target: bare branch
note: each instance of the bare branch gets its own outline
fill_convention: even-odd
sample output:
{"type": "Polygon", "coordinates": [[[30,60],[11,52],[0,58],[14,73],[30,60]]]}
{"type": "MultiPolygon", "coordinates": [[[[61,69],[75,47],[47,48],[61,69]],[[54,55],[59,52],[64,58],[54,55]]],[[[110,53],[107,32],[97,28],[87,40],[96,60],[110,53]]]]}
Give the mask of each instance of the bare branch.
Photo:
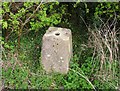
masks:
{"type": "Polygon", "coordinates": [[[23,28],[25,24],[29,22],[30,18],[34,17],[33,16],[38,10],[42,4],[43,0],[41,2],[37,7],[35,11],[33,11],[33,14],[29,15],[31,16],[27,18],[23,24],[23,28]]]}

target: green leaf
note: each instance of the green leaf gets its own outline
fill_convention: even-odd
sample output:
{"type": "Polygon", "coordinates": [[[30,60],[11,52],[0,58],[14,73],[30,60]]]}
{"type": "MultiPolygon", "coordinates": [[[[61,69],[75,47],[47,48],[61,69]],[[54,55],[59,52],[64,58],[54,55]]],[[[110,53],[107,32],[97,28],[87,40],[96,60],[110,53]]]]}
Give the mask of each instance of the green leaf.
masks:
{"type": "Polygon", "coordinates": [[[103,13],[106,13],[106,11],[103,11],[103,13]]]}
{"type": "Polygon", "coordinates": [[[59,3],[60,2],[56,1],[56,5],[59,5],[59,3]]]}
{"type": "Polygon", "coordinates": [[[89,13],[89,9],[86,9],[86,13],[89,13]]]}
{"type": "Polygon", "coordinates": [[[46,9],[48,8],[43,8],[44,11],[48,10],[46,9]]]}
{"type": "Polygon", "coordinates": [[[112,13],[110,16],[111,17],[113,17],[112,13]]]}
{"type": "Polygon", "coordinates": [[[118,5],[114,8],[119,9],[118,5]]]}
{"type": "Polygon", "coordinates": [[[6,21],[4,22],[3,23],[3,30],[4,28],[7,29],[8,25],[6,21]]]}

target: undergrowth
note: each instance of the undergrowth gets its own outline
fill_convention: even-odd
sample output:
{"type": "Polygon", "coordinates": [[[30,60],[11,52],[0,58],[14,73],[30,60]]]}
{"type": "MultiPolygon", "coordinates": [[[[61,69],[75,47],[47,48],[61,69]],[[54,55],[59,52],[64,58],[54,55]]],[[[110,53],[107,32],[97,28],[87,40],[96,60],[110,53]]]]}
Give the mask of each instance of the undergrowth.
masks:
{"type": "Polygon", "coordinates": [[[96,90],[96,91],[100,89],[104,91],[120,89],[119,86],[119,78],[120,74],[119,69],[119,62],[120,58],[119,53],[120,53],[119,48],[120,43],[119,39],[120,35],[119,21],[120,18],[119,13],[119,3],[95,3],[90,4],[85,2],[83,3],[62,3],[58,2],[52,3],[53,2],[48,3],[40,1],[42,2],[30,3],[32,2],[8,2],[2,3],[3,8],[0,13],[2,14],[3,18],[1,21],[2,23],[2,30],[4,36],[0,37],[2,46],[1,48],[2,52],[2,62],[0,62],[0,66],[2,63],[2,89],[4,90],[5,88],[10,89],[67,89],[96,90]],[[41,51],[42,39],[43,35],[49,26],[56,26],[65,27],[71,29],[72,33],[73,51],[73,56],[69,63],[69,72],[65,75],[57,73],[53,73],[47,74],[43,69],[41,63],[41,51]],[[103,23],[103,19],[108,21],[103,23]],[[102,16],[102,18],[96,16],[102,16]],[[107,20],[109,16],[110,18],[107,20]],[[92,24],[92,29],[91,27],[92,24]]]}

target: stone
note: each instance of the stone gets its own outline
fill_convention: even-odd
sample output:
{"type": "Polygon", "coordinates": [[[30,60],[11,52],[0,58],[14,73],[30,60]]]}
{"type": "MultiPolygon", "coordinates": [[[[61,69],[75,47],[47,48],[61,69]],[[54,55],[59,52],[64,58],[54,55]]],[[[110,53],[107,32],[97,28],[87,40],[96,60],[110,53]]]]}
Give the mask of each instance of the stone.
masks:
{"type": "Polygon", "coordinates": [[[56,72],[63,74],[67,74],[67,73],[69,70],[69,62],[72,56],[72,37],[71,30],[69,29],[57,27],[50,27],[46,32],[43,37],[42,42],[41,60],[41,62],[43,66],[43,68],[47,73],[56,72]]]}

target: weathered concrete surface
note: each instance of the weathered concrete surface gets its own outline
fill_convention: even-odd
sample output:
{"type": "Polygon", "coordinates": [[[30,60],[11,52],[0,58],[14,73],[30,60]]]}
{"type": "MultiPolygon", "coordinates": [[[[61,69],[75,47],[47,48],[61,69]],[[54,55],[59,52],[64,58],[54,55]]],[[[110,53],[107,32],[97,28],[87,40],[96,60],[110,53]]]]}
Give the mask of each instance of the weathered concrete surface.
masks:
{"type": "Polygon", "coordinates": [[[42,58],[42,62],[41,60],[44,70],[49,73],[52,72],[58,72],[64,74],[66,74],[68,72],[69,68],[69,62],[72,55],[72,36],[71,31],[70,29],[55,27],[50,27],[44,35],[43,37],[42,52],[41,51],[42,58]]]}

